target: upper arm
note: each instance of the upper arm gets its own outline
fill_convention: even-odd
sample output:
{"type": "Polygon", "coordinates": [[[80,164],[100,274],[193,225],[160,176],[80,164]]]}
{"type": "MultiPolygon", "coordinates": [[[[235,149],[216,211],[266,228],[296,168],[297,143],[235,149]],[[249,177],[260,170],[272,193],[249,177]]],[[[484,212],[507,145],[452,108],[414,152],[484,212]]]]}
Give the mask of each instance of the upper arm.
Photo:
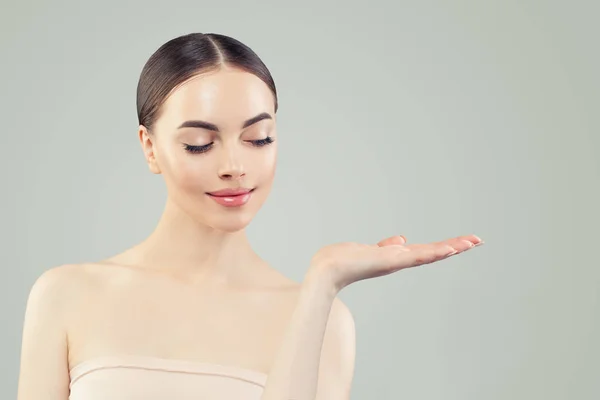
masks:
{"type": "Polygon", "coordinates": [[[346,400],[350,399],[351,386],[354,372],[355,356],[355,326],[353,317],[350,311],[345,304],[336,298],[330,314],[324,338],[319,367],[319,374],[316,400],[346,400]]]}
{"type": "Polygon", "coordinates": [[[68,272],[66,266],[60,266],[46,271],[36,279],[29,293],[24,319],[21,349],[19,381],[18,382],[18,400],[67,400],[69,395],[69,380],[66,326],[65,320],[66,292],[66,286],[68,279],[68,272]]]}

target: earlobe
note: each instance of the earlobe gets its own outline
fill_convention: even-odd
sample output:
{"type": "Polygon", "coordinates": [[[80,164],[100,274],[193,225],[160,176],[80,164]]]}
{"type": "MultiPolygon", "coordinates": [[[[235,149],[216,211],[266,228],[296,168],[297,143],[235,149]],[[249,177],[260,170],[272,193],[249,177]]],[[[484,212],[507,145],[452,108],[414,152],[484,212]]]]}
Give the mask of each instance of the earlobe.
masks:
{"type": "Polygon", "coordinates": [[[138,134],[139,138],[144,154],[146,160],[149,168],[152,173],[157,174],[161,174],[161,171],[158,165],[155,155],[154,146],[150,134],[145,126],[140,125],[138,130],[138,134]]]}

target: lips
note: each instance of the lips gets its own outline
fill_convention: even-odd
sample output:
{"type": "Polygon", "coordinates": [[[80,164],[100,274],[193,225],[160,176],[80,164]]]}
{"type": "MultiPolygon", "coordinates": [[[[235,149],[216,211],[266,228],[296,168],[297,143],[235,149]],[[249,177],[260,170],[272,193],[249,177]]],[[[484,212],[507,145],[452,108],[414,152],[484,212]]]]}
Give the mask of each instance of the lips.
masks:
{"type": "Polygon", "coordinates": [[[231,208],[235,208],[240,207],[246,204],[250,199],[254,190],[255,189],[238,188],[234,189],[225,189],[213,192],[207,193],[208,196],[217,203],[225,207],[231,208]]]}
{"type": "Polygon", "coordinates": [[[224,189],[212,192],[208,192],[209,195],[217,197],[229,197],[245,195],[253,191],[255,189],[240,188],[236,188],[234,189],[224,189]]]}

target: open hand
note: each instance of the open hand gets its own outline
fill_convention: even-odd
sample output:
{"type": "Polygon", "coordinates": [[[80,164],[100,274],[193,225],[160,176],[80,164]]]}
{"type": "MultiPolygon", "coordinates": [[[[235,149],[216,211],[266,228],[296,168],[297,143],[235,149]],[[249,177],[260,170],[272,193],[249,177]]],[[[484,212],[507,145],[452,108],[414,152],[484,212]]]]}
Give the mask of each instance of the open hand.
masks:
{"type": "Polygon", "coordinates": [[[474,235],[467,235],[427,244],[406,244],[406,239],[402,236],[394,236],[383,240],[374,245],[370,245],[350,242],[328,245],[319,250],[312,258],[309,273],[330,279],[335,289],[339,291],[344,287],[356,281],[387,275],[403,269],[418,266],[435,262],[463,252],[483,243],[481,239],[474,235]]]}

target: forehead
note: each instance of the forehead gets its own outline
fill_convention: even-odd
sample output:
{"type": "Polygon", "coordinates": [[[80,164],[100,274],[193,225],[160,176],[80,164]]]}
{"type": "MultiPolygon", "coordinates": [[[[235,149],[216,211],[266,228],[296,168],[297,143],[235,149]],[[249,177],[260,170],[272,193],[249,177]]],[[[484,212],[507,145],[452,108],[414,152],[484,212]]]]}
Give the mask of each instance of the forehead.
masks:
{"type": "Polygon", "coordinates": [[[206,73],[195,76],[174,89],[163,105],[162,116],[170,122],[175,123],[190,119],[202,119],[216,124],[225,128],[239,129],[240,123],[262,112],[269,112],[274,118],[274,97],[268,86],[258,77],[250,73],[235,69],[222,69],[218,71],[206,73]]]}

